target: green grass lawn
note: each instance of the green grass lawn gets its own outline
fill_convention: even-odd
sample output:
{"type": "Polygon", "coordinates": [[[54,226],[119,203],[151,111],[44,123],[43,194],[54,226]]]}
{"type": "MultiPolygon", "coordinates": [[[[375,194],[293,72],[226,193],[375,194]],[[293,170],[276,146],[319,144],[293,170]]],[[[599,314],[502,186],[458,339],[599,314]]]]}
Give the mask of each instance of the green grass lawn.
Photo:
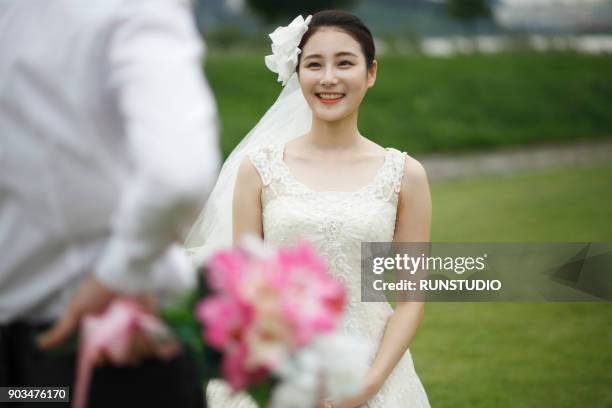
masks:
{"type": "MultiPolygon", "coordinates": [[[[533,142],[573,140],[577,138],[612,136],[612,58],[568,53],[509,53],[493,55],[458,56],[447,58],[434,58],[422,56],[387,56],[380,58],[377,83],[368,94],[360,112],[360,129],[364,135],[381,144],[413,153],[483,149],[501,146],[520,145],[533,142]]],[[[219,105],[222,127],[222,148],[226,155],[256,123],[276,99],[281,89],[275,75],[265,68],[263,55],[233,55],[210,53],[206,63],[206,71],[219,105]]]]}
{"type": "Polygon", "coordinates": [[[465,241],[580,242],[597,241],[612,242],[612,165],[598,165],[590,167],[576,167],[481,178],[468,180],[437,183],[432,186],[433,216],[432,241],[465,241]]]}
{"type": "MultiPolygon", "coordinates": [[[[417,370],[426,388],[433,407],[612,407],[612,303],[533,303],[430,303],[426,305],[425,319],[411,347],[417,370]]],[[[441,183],[432,185],[434,208],[433,237],[434,241],[612,241],[612,165],[599,165],[441,183]]]]}

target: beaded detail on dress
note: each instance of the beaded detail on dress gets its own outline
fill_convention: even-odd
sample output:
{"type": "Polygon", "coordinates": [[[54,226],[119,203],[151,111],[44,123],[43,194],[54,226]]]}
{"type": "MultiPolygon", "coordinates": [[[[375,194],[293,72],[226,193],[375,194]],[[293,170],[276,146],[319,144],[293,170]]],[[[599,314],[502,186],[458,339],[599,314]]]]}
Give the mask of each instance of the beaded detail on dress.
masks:
{"type": "MultiPolygon", "coordinates": [[[[296,179],[283,160],[284,145],[275,145],[256,150],[248,156],[259,173],[263,184],[262,193],[263,225],[265,241],[280,245],[291,244],[305,238],[311,242],[327,262],[330,272],[346,285],[348,292],[348,302],[341,328],[345,332],[361,336],[371,342],[375,351],[382,337],[387,320],[392,313],[392,307],[386,302],[361,302],[361,242],[388,242],[393,240],[395,229],[396,213],[406,154],[390,147],[386,153],[384,163],[372,181],[360,189],[350,192],[327,191],[321,192],[313,190],[296,179]]],[[[415,371],[410,353],[407,351],[376,396],[362,407],[371,408],[392,408],[429,407],[427,396],[415,371]]],[[[206,390],[210,408],[255,408],[254,404],[245,396],[229,397],[227,387],[216,382],[206,390]]]]}

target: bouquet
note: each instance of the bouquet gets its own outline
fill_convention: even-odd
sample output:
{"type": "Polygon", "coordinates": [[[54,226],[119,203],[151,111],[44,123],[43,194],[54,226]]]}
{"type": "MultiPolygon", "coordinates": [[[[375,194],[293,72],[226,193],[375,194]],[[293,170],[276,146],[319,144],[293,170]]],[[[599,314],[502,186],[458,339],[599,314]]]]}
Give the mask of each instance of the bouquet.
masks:
{"type": "Polygon", "coordinates": [[[159,358],[169,358],[179,350],[178,343],[186,344],[195,352],[203,381],[214,378],[224,378],[234,391],[243,390],[249,393],[261,407],[282,408],[313,408],[321,398],[340,400],[357,394],[366,371],[368,350],[358,339],[336,332],[346,301],[346,291],[343,285],[329,274],[323,261],[309,244],[304,242],[291,247],[275,249],[267,248],[257,239],[250,238],[239,247],[218,252],[211,257],[206,267],[200,270],[198,289],[178,305],[161,313],[161,317],[153,316],[127,300],[116,300],[101,317],[87,317],[82,326],[75,406],[81,408],[86,400],[87,386],[93,362],[102,356],[117,364],[123,364],[130,338],[134,333],[145,334],[159,358]]]}

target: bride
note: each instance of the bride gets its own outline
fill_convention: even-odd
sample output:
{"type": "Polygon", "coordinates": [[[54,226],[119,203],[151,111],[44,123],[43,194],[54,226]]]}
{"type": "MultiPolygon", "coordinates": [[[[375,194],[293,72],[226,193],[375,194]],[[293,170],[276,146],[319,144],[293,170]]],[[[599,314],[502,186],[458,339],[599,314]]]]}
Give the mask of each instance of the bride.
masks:
{"type": "MultiPolygon", "coordinates": [[[[377,72],[374,43],[370,32],[357,17],[345,12],[324,10],[305,20],[300,16],[287,27],[280,27],[271,35],[273,55],[266,57],[266,65],[278,74],[285,87],[276,103],[226,161],[217,187],[187,242],[187,248],[198,261],[217,246],[248,233],[258,234],[267,242],[283,245],[303,239],[311,241],[326,260],[331,272],[345,283],[350,295],[341,330],[361,336],[374,345],[370,368],[360,394],[349,401],[321,401],[320,407],[347,408],[357,407],[386,408],[429,407],[428,399],[414,368],[408,347],[423,317],[423,304],[419,302],[398,302],[394,310],[388,303],[361,302],[360,279],[360,243],[375,241],[426,242],[430,239],[431,203],[426,173],[419,162],[396,149],[382,147],[363,136],[358,129],[359,108],[366,93],[375,83],[377,72]],[[224,216],[231,201],[233,213],[224,216]]],[[[232,396],[221,381],[213,381],[207,391],[209,406],[213,408],[250,408],[255,406],[243,395],[232,396]]]]}

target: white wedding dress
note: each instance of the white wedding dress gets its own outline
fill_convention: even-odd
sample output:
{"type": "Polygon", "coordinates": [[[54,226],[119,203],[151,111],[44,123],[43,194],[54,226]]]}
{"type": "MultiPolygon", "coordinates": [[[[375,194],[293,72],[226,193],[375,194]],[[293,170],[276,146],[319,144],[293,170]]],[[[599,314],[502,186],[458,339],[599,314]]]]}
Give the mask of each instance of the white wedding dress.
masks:
{"type": "MultiPolygon", "coordinates": [[[[297,180],[283,161],[284,148],[281,144],[260,149],[250,154],[250,158],[261,177],[263,184],[262,199],[264,240],[279,245],[294,243],[302,238],[311,241],[327,262],[331,273],[344,282],[348,290],[348,303],[341,329],[346,332],[363,337],[373,343],[374,353],[383,334],[387,320],[392,313],[392,307],[386,302],[361,302],[360,280],[361,241],[389,242],[393,240],[398,199],[404,167],[405,154],[393,149],[387,149],[385,160],[375,177],[369,184],[354,192],[316,192],[297,180]]],[[[370,408],[394,408],[429,407],[427,395],[415,371],[410,352],[407,351],[375,397],[363,406],[370,408]]],[[[227,386],[222,381],[212,381],[207,390],[207,400],[210,408],[255,408],[255,404],[244,394],[231,395],[227,386]]]]}

